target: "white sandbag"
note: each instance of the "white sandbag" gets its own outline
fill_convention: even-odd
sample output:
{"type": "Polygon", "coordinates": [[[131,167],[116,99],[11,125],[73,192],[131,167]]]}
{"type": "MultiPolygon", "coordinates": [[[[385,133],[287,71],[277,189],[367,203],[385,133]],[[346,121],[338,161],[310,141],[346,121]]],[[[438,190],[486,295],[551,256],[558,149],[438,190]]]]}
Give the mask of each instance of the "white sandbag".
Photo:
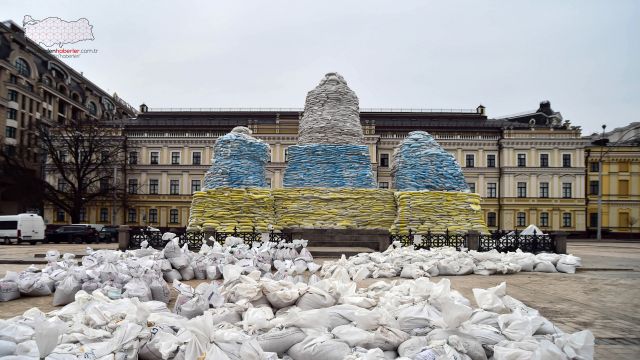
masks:
{"type": "Polygon", "coordinates": [[[352,325],[342,325],[334,328],[331,332],[336,338],[345,342],[352,348],[357,346],[361,347],[365,347],[373,342],[373,333],[363,329],[357,327],[352,325]]]}
{"type": "Polygon", "coordinates": [[[176,280],[180,281],[181,279],[182,281],[182,276],[178,270],[173,269],[162,273],[163,277],[167,283],[172,283],[176,280]]]}
{"type": "Polygon", "coordinates": [[[302,310],[307,310],[325,308],[332,306],[336,303],[335,299],[330,294],[323,290],[314,286],[312,286],[297,300],[296,305],[302,310]]]}
{"type": "Polygon", "coordinates": [[[81,284],[76,280],[74,276],[69,275],[59,284],[58,284],[55,292],[53,298],[53,306],[59,306],[69,304],[75,300],[75,294],[81,290],[81,284]]]}
{"type": "Polygon", "coordinates": [[[595,339],[590,330],[584,330],[571,334],[565,334],[555,339],[555,345],[562,349],[563,352],[571,359],[593,359],[594,353],[595,339]]]}
{"type": "Polygon", "coordinates": [[[149,283],[149,288],[151,292],[151,296],[153,300],[158,301],[165,303],[169,303],[171,298],[171,294],[170,289],[167,283],[161,279],[157,277],[152,277],[149,283]]]}
{"type": "Polygon", "coordinates": [[[558,272],[552,262],[546,261],[540,261],[535,265],[534,270],[536,272],[554,273],[558,272]]]}
{"type": "Polygon", "coordinates": [[[471,336],[458,331],[437,329],[428,334],[427,337],[429,344],[439,340],[446,341],[448,345],[452,347],[457,351],[468,356],[473,360],[488,360],[482,344],[478,340],[471,336]]]}
{"type": "Polygon", "coordinates": [[[276,309],[278,309],[293,305],[300,297],[300,293],[299,289],[295,288],[285,289],[287,288],[276,291],[268,293],[266,297],[269,303],[276,309]]]}
{"type": "Polygon", "coordinates": [[[300,329],[296,327],[289,327],[281,329],[274,328],[263,334],[257,336],[256,339],[265,352],[273,352],[281,355],[287,351],[293,345],[303,341],[306,337],[306,334],[300,329]]]}
{"type": "Polygon", "coordinates": [[[398,354],[402,357],[411,358],[413,359],[422,349],[428,345],[428,341],[426,336],[415,336],[417,337],[412,337],[404,342],[398,346],[398,354]]]}
{"type": "Polygon", "coordinates": [[[506,340],[505,336],[501,333],[499,329],[489,325],[479,324],[472,324],[467,322],[461,325],[459,331],[469,335],[476,339],[483,345],[494,345],[502,341],[506,340]]]}
{"type": "Polygon", "coordinates": [[[506,295],[506,282],[502,282],[501,284],[495,287],[486,289],[474,288],[472,289],[474,297],[479,308],[489,311],[499,313],[505,312],[507,310],[500,298],[506,295]]]}
{"type": "Polygon", "coordinates": [[[20,272],[18,279],[18,287],[21,295],[26,296],[47,296],[51,294],[51,289],[49,284],[47,280],[48,276],[46,274],[25,272],[20,272]]]}
{"type": "Polygon", "coordinates": [[[17,346],[16,343],[10,341],[4,340],[0,340],[0,357],[6,356],[14,354],[17,346]]]}
{"type": "Polygon", "coordinates": [[[83,283],[81,289],[86,292],[89,293],[91,293],[96,290],[100,288],[101,285],[99,281],[94,280],[90,280],[83,283]]]}
{"type": "Polygon", "coordinates": [[[14,300],[20,298],[20,292],[18,288],[18,284],[16,282],[12,281],[0,280],[0,302],[4,302],[14,300]]]}
{"type": "Polygon", "coordinates": [[[175,238],[175,234],[167,232],[168,233],[163,234],[163,240],[170,240],[165,246],[163,251],[165,258],[170,259],[182,255],[182,251],[179,245],[179,239],[175,238]]]}
{"type": "Polygon", "coordinates": [[[148,301],[152,300],[152,294],[150,289],[148,285],[145,281],[140,278],[134,278],[126,284],[123,288],[124,292],[122,296],[130,298],[137,298],[141,301],[148,301]]]}
{"type": "Polygon", "coordinates": [[[287,352],[294,360],[341,360],[351,353],[351,349],[346,343],[332,339],[327,335],[323,335],[319,336],[310,336],[301,342],[292,346],[287,352]]]}
{"type": "Polygon", "coordinates": [[[440,312],[434,307],[426,303],[423,303],[403,308],[397,313],[398,326],[400,330],[410,333],[414,329],[424,328],[433,329],[443,323],[442,316],[440,312]]]}
{"type": "Polygon", "coordinates": [[[189,264],[189,260],[187,256],[183,254],[169,258],[169,262],[171,263],[172,267],[178,270],[180,270],[188,266],[189,264]]]}
{"type": "Polygon", "coordinates": [[[212,316],[212,323],[217,324],[223,322],[227,322],[231,324],[235,324],[242,321],[241,310],[236,308],[220,307],[222,308],[209,309],[208,311],[212,316]]]}
{"type": "Polygon", "coordinates": [[[245,332],[253,333],[259,330],[269,328],[269,320],[273,319],[274,315],[272,309],[269,307],[266,306],[262,307],[252,307],[246,310],[243,315],[243,328],[245,332]]]}
{"type": "Polygon", "coordinates": [[[140,348],[138,355],[140,360],[159,360],[168,359],[178,351],[178,347],[182,343],[175,335],[174,331],[167,325],[157,325],[150,328],[150,337],[140,348]]]}
{"type": "Polygon", "coordinates": [[[526,315],[518,310],[510,314],[503,314],[498,317],[498,321],[502,334],[511,340],[518,341],[531,337],[542,324],[541,318],[526,315]]]}
{"type": "Polygon", "coordinates": [[[222,273],[218,271],[218,267],[215,265],[210,265],[206,267],[206,279],[210,280],[214,280],[219,279],[222,277],[222,273]]]}
{"type": "Polygon", "coordinates": [[[560,261],[556,267],[557,272],[573,274],[576,272],[576,267],[577,266],[568,264],[560,263],[560,261]]]}
{"type": "Polygon", "coordinates": [[[183,281],[187,281],[192,280],[195,278],[195,273],[193,268],[189,265],[177,270],[179,271],[183,281]]]}

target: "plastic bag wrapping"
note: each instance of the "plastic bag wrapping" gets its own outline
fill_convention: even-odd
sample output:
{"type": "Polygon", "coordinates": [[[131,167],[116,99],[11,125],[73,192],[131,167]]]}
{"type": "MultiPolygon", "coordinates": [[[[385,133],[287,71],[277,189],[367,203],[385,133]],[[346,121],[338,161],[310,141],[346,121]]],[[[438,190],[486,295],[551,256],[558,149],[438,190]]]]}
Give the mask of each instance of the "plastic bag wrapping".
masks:
{"type": "Polygon", "coordinates": [[[211,167],[205,174],[204,179],[203,189],[212,189],[220,187],[231,187],[235,188],[254,187],[267,187],[265,170],[266,165],[269,160],[269,145],[259,139],[252,137],[248,128],[242,127],[236,127],[229,133],[217,139],[214,146],[214,155],[211,167]]]}
{"type": "Polygon", "coordinates": [[[393,155],[391,172],[396,188],[403,191],[431,190],[440,191],[469,191],[461,169],[455,158],[441,147],[429,133],[422,131],[413,131],[402,141],[393,155]]]}

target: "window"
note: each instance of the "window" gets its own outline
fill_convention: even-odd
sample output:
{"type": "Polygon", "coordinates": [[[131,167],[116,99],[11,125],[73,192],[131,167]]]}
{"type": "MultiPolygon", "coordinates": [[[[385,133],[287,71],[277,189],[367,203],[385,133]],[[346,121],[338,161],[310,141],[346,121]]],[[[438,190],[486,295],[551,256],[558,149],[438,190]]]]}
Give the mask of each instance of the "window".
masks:
{"type": "Polygon", "coordinates": [[[169,223],[173,223],[174,224],[178,223],[178,209],[171,209],[169,215],[169,223]]]}
{"type": "Polygon", "coordinates": [[[565,167],[571,167],[571,154],[563,154],[562,157],[562,166],[565,167]]]}
{"type": "Polygon", "coordinates": [[[487,197],[490,198],[496,198],[497,196],[497,183],[488,183],[487,186],[487,197]]]}
{"type": "Polygon", "coordinates": [[[176,165],[180,164],[180,152],[174,152],[176,151],[172,152],[171,153],[171,163],[172,165],[176,165]]]}
{"type": "Polygon", "coordinates": [[[548,227],[549,225],[549,213],[547,212],[541,212],[540,215],[540,226],[543,227],[548,227]]]}
{"type": "Polygon", "coordinates": [[[599,162],[590,162],[590,171],[593,172],[599,172],[599,162]]]}
{"type": "Polygon", "coordinates": [[[284,151],[284,161],[287,162],[288,160],[288,148],[285,148],[284,151]]]}
{"type": "Polygon", "coordinates": [[[549,183],[547,182],[541,182],[540,185],[540,192],[539,197],[542,198],[548,198],[549,196],[549,183]]]}
{"type": "Polygon", "coordinates": [[[12,101],[17,102],[18,100],[18,92],[14,90],[8,90],[8,97],[9,101],[12,101]]]}
{"type": "Polygon", "coordinates": [[[107,162],[109,159],[109,155],[110,157],[109,151],[101,151],[101,162],[107,162]]]}
{"type": "Polygon", "coordinates": [[[149,182],[149,194],[158,194],[159,180],[157,179],[150,179],[149,182]]]}
{"type": "Polygon", "coordinates": [[[517,197],[521,198],[525,198],[527,195],[527,186],[526,182],[518,182],[517,185],[517,197]]]}
{"type": "Polygon", "coordinates": [[[476,186],[475,182],[471,183],[467,183],[467,185],[469,188],[471,193],[476,193],[476,186]]]}
{"type": "Polygon", "coordinates": [[[97,107],[95,103],[90,101],[89,103],[88,101],[87,107],[89,111],[90,114],[94,116],[97,116],[97,107]]]}
{"type": "Polygon", "coordinates": [[[108,178],[104,177],[99,180],[99,191],[102,192],[107,192],[109,189],[109,185],[108,178]]]}
{"type": "Polygon", "coordinates": [[[526,167],[526,154],[517,154],[517,166],[520,167],[526,167]]]}
{"type": "Polygon", "coordinates": [[[128,179],[128,193],[131,194],[137,194],[138,190],[138,179],[128,179]]]}
{"type": "Polygon", "coordinates": [[[562,197],[565,198],[571,198],[572,196],[572,184],[570,183],[562,183],[562,197]]]}
{"type": "Polygon", "coordinates": [[[21,58],[17,58],[15,62],[15,67],[19,74],[26,77],[30,77],[31,73],[31,72],[30,68],[28,64],[25,60],[21,58]]]}
{"type": "Polygon", "coordinates": [[[192,180],[191,183],[191,192],[193,193],[195,192],[200,191],[201,187],[201,180],[192,180]]]}
{"type": "Polygon", "coordinates": [[[150,152],[150,164],[155,165],[157,165],[159,161],[159,152],[157,151],[154,151],[150,152]]]}
{"type": "Polygon", "coordinates": [[[79,216],[79,221],[84,222],[88,221],[87,220],[87,216],[86,207],[85,209],[84,207],[80,209],[79,216]]]}
{"type": "Polygon", "coordinates": [[[170,180],[170,194],[173,195],[178,195],[179,193],[179,180],[170,180]]]}
{"type": "Polygon", "coordinates": [[[618,183],[619,195],[621,195],[625,196],[629,195],[629,181],[627,180],[619,180],[618,183]]]}
{"type": "Polygon", "coordinates": [[[487,215],[487,226],[491,227],[495,227],[497,222],[496,219],[497,219],[496,214],[495,212],[489,212],[487,215]]]}
{"type": "Polygon", "coordinates": [[[133,223],[137,222],[137,212],[135,208],[130,208],[129,210],[128,208],[127,220],[128,222],[133,223]]]}
{"type": "Polygon", "coordinates": [[[149,223],[157,223],[158,221],[158,210],[156,209],[149,209],[149,213],[148,220],[149,218],[149,223]]]}
{"type": "Polygon", "coordinates": [[[11,109],[7,109],[7,119],[13,120],[17,120],[17,110],[15,109],[9,108],[11,109]]]}
{"type": "Polygon", "coordinates": [[[619,227],[626,228],[630,227],[629,214],[628,212],[619,212],[619,227]]]}
{"type": "Polygon", "coordinates": [[[383,153],[381,153],[380,156],[380,167],[389,167],[389,154],[383,153]]]}
{"type": "Polygon", "coordinates": [[[56,221],[59,222],[64,222],[65,220],[65,212],[61,209],[58,208],[56,212],[56,221]]]}
{"type": "Polygon", "coordinates": [[[59,160],[62,163],[66,163],[67,161],[67,151],[65,150],[60,150],[58,154],[59,160]]]}
{"type": "Polygon", "coordinates": [[[270,178],[266,178],[266,187],[271,188],[272,188],[272,179],[270,178]]]}
{"type": "Polygon", "coordinates": [[[562,216],[562,226],[565,227],[571,227],[572,225],[572,218],[571,213],[563,213],[562,216]]]}
{"type": "Polygon", "coordinates": [[[487,167],[493,168],[496,167],[496,155],[494,154],[488,154],[487,157],[487,167]]]}
{"type": "Polygon", "coordinates": [[[379,188],[384,189],[388,189],[389,187],[389,183],[387,182],[379,182],[379,188]]]}
{"type": "Polygon", "coordinates": [[[618,165],[618,171],[621,172],[628,172],[629,170],[629,163],[627,162],[619,162],[618,165]]]}
{"type": "Polygon", "coordinates": [[[527,226],[526,225],[526,216],[525,212],[519,212],[517,213],[516,226],[521,227],[527,226]]]}
{"type": "Polygon", "coordinates": [[[540,154],[540,167],[545,167],[543,168],[549,167],[549,154],[540,154]]]}
{"type": "Polygon", "coordinates": [[[129,153],[129,164],[137,164],[138,162],[138,152],[136,151],[132,151],[130,152],[129,153]]]}
{"type": "Polygon", "coordinates": [[[60,178],[59,180],[58,178],[57,190],[61,192],[65,192],[66,190],[66,181],[64,179],[60,178]]]}
{"type": "Polygon", "coordinates": [[[16,133],[17,129],[14,127],[10,126],[6,126],[5,135],[8,138],[16,139],[16,133]]]}
{"type": "Polygon", "coordinates": [[[16,147],[13,145],[5,145],[5,152],[7,156],[11,157],[15,156],[16,152],[16,147]]]}
{"type": "Polygon", "coordinates": [[[100,210],[99,217],[99,221],[102,222],[108,222],[108,208],[101,208],[100,210]]]}
{"type": "Polygon", "coordinates": [[[599,181],[597,180],[593,180],[589,182],[589,194],[592,195],[598,195],[599,193],[599,181]]]}
{"type": "Polygon", "coordinates": [[[192,155],[192,164],[195,165],[201,165],[201,152],[193,152],[192,155]]]}
{"type": "Polygon", "coordinates": [[[590,227],[597,228],[598,224],[598,213],[590,213],[589,216],[589,225],[590,227]]]}
{"type": "Polygon", "coordinates": [[[474,162],[475,158],[473,154],[466,154],[465,159],[465,167],[474,167],[474,162]]]}

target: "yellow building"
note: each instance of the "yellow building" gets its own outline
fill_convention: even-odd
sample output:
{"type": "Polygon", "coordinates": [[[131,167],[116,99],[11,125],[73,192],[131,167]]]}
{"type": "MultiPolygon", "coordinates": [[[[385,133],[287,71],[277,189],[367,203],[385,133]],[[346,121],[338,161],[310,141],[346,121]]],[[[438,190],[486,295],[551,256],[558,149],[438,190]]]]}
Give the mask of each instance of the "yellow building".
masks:
{"type": "MultiPolygon", "coordinates": [[[[596,233],[598,222],[598,203],[599,191],[602,190],[602,229],[604,237],[608,232],[635,233],[640,234],[640,123],[636,122],[603,135],[608,141],[605,147],[593,144],[586,149],[587,159],[588,180],[587,187],[588,191],[587,202],[588,224],[587,228],[590,233],[596,233]],[[599,174],[600,166],[602,171],[602,184],[599,183],[599,174]]],[[[593,136],[593,140],[599,140],[601,136],[593,136]]]]}

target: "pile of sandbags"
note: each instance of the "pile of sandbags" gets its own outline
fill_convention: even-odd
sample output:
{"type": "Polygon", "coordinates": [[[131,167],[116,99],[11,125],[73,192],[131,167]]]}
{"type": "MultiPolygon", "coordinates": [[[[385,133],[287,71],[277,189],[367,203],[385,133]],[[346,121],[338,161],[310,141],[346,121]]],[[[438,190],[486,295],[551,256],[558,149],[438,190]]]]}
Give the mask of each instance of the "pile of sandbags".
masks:
{"type": "Polygon", "coordinates": [[[354,188],[375,188],[376,184],[372,170],[368,147],[364,145],[338,144],[307,144],[303,145],[296,145],[288,147],[288,160],[284,175],[283,184],[286,188],[299,187],[308,187],[331,188],[343,187],[354,188]]]}
{"type": "Polygon", "coordinates": [[[217,139],[214,146],[214,157],[210,169],[205,173],[203,189],[213,189],[219,187],[267,187],[265,173],[266,165],[270,158],[269,146],[264,142],[251,136],[251,130],[245,127],[236,127],[229,133],[217,139]]]}
{"type": "Polygon", "coordinates": [[[402,141],[393,155],[391,172],[396,188],[403,191],[429,190],[444,191],[469,191],[460,167],[453,156],[444,150],[431,135],[423,131],[413,131],[402,141]]]}
{"type": "Polygon", "coordinates": [[[274,217],[274,201],[270,189],[221,187],[193,193],[188,229],[195,229],[203,227],[209,227],[222,232],[231,232],[236,228],[239,232],[253,231],[254,227],[259,232],[266,232],[271,224],[277,229],[274,217]]]}
{"type": "Polygon", "coordinates": [[[350,144],[359,145],[364,144],[364,137],[359,115],[359,102],[355,93],[350,89],[342,76],[336,73],[327,73],[316,88],[308,92],[303,115],[299,122],[298,144],[350,144]]]}
{"type": "Polygon", "coordinates": [[[451,247],[434,248],[429,250],[423,249],[416,250],[413,246],[401,246],[399,242],[394,242],[386,251],[382,252],[361,253],[348,258],[344,257],[335,261],[324,261],[320,275],[324,278],[332,278],[338,274],[354,281],[359,281],[369,278],[391,278],[398,277],[415,279],[421,277],[428,277],[446,275],[461,275],[476,274],[480,275],[511,274],[519,272],[556,272],[575,273],[576,267],[580,266],[581,258],[571,255],[565,255],[542,253],[536,255],[518,250],[515,252],[501,253],[495,250],[484,252],[471,251],[467,252],[459,251],[451,247]]]}
{"type": "Polygon", "coordinates": [[[439,191],[400,191],[395,193],[397,208],[397,216],[390,230],[393,233],[407,234],[410,228],[413,233],[426,233],[430,231],[434,233],[443,233],[447,230],[452,233],[466,232],[470,230],[474,230],[484,233],[489,233],[482,214],[480,203],[480,195],[471,193],[439,191]]]}
{"type": "Polygon", "coordinates": [[[389,229],[395,219],[396,213],[393,192],[387,190],[373,189],[341,189],[319,188],[301,188],[285,189],[274,189],[272,193],[275,207],[275,221],[280,228],[319,228],[342,229],[348,228],[369,229],[389,229]]]}
{"type": "Polygon", "coordinates": [[[263,278],[256,271],[220,282],[202,283],[196,289],[176,280],[173,287],[180,293],[172,313],[164,302],[143,302],[135,298],[110,299],[99,291],[77,293],[74,302],[47,315],[34,308],[10,320],[0,320],[0,356],[18,356],[22,359],[150,359],[282,360],[405,359],[470,359],[474,360],[535,359],[593,359],[594,337],[589,330],[566,334],[534,309],[506,294],[506,283],[487,289],[473,289],[475,304],[453,289],[448,278],[433,283],[427,278],[375,283],[359,289],[341,270],[313,284],[263,278]]]}

